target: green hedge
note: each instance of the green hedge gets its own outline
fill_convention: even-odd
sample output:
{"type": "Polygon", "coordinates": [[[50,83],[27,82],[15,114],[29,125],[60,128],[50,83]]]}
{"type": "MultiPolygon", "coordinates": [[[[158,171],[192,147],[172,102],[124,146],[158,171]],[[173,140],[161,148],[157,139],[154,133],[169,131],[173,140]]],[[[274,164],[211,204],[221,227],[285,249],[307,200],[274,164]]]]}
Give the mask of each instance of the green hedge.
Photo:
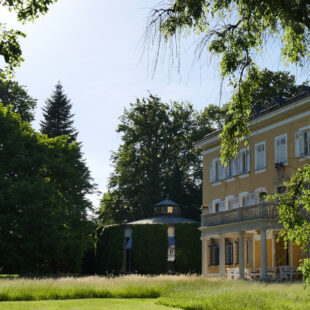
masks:
{"type": "Polygon", "coordinates": [[[124,233],[125,227],[122,225],[107,226],[98,228],[97,235],[96,258],[96,270],[98,274],[117,274],[120,272],[123,265],[123,259],[124,237],[124,233]]]}
{"type": "MultiPolygon", "coordinates": [[[[128,228],[132,228],[132,237],[133,241],[131,255],[132,271],[142,274],[155,274],[166,273],[168,269],[167,255],[168,253],[168,225],[158,224],[149,225],[132,225],[128,228]]],[[[124,235],[125,225],[113,225],[98,229],[96,255],[96,272],[100,274],[119,274],[123,266],[124,250],[124,235]]],[[[176,257],[174,268],[176,273],[201,273],[201,250],[200,231],[198,230],[199,224],[196,224],[175,224],[175,231],[176,257]]]]}
{"type": "Polygon", "coordinates": [[[132,253],[132,270],[139,273],[144,274],[158,274],[167,272],[167,260],[168,246],[167,225],[157,224],[147,225],[136,225],[132,227],[133,231],[132,238],[133,236],[132,253]]]}
{"type": "Polygon", "coordinates": [[[200,237],[201,233],[198,229],[201,225],[198,223],[187,223],[183,224],[175,224],[175,242],[176,250],[175,271],[181,273],[201,273],[201,244],[200,237]]]}

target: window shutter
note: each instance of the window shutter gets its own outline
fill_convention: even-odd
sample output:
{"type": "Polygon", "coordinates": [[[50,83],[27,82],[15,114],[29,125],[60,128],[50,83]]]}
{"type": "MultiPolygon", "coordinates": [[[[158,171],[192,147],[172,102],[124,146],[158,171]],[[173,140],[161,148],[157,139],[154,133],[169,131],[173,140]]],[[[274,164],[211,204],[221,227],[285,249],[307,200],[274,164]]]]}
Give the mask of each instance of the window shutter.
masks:
{"type": "Polygon", "coordinates": [[[213,181],[213,161],[211,161],[210,164],[210,183],[214,182],[213,181]]]}
{"type": "Polygon", "coordinates": [[[300,157],[303,152],[302,151],[302,137],[301,132],[296,132],[295,135],[295,153],[296,157],[300,157]]]}
{"type": "Polygon", "coordinates": [[[232,168],[232,176],[236,176],[238,173],[238,167],[237,169],[238,163],[237,165],[238,161],[238,158],[235,158],[237,159],[233,159],[231,162],[232,168]]]}
{"type": "Polygon", "coordinates": [[[247,158],[247,164],[246,171],[249,172],[250,170],[250,150],[248,150],[246,154],[247,158]]]}
{"type": "Polygon", "coordinates": [[[226,178],[226,167],[224,165],[220,164],[219,167],[220,167],[219,170],[220,168],[219,175],[219,179],[222,180],[226,178]]]}

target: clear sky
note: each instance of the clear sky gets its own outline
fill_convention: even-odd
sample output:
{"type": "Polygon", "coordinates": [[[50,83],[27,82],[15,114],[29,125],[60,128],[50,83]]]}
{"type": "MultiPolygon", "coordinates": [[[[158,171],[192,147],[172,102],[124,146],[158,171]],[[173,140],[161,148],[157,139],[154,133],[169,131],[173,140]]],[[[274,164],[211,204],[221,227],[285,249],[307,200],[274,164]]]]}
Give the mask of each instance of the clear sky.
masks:
{"type": "MultiPolygon", "coordinates": [[[[57,81],[61,81],[65,91],[72,102],[75,116],[75,126],[79,132],[78,140],[82,141],[84,156],[100,191],[104,192],[112,169],[110,160],[111,152],[116,150],[121,141],[119,135],[115,132],[119,118],[125,108],[138,97],[148,96],[148,91],[161,97],[165,101],[174,100],[191,102],[198,111],[211,103],[219,103],[220,91],[220,81],[216,63],[206,58],[193,65],[193,53],[192,41],[182,45],[181,74],[169,69],[168,59],[161,58],[159,66],[153,79],[151,69],[153,63],[145,57],[141,60],[142,49],[141,42],[149,11],[159,0],[142,0],[120,1],[96,0],[58,0],[46,15],[41,17],[34,22],[23,25],[18,24],[13,14],[7,12],[1,7],[0,18],[11,26],[27,33],[27,38],[22,40],[23,56],[25,60],[16,72],[16,78],[19,83],[26,86],[30,95],[38,100],[34,127],[38,129],[45,100],[51,93],[57,81]]],[[[269,54],[260,57],[260,62],[266,66],[275,70],[283,69],[282,63],[273,56],[278,55],[278,46],[269,46],[269,54]]],[[[293,69],[292,73],[299,75],[299,83],[307,78],[305,74],[293,69]]],[[[91,197],[95,207],[99,206],[100,195],[91,197]]],[[[228,98],[231,90],[224,86],[223,97],[228,98]]]]}

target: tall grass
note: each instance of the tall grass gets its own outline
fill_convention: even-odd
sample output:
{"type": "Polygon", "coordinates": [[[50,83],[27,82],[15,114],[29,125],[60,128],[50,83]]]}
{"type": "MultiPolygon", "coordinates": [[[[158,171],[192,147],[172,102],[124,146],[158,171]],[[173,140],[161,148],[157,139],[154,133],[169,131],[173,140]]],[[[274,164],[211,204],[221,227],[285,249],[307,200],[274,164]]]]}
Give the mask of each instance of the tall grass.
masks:
{"type": "Polygon", "coordinates": [[[91,298],[156,298],[162,295],[168,287],[177,281],[175,277],[126,276],[113,278],[93,276],[93,277],[76,278],[42,279],[0,279],[0,301],[29,300],[64,299],[91,298]]]}
{"type": "Polygon", "coordinates": [[[278,283],[271,284],[247,281],[231,281],[215,279],[205,279],[198,276],[139,276],[132,275],[112,278],[106,277],[96,277],[48,279],[0,279],[0,301],[68,299],[95,298],[158,298],[157,302],[163,305],[177,307],[189,310],[253,310],[310,310],[310,294],[309,287],[305,287],[302,283],[278,283]]]}

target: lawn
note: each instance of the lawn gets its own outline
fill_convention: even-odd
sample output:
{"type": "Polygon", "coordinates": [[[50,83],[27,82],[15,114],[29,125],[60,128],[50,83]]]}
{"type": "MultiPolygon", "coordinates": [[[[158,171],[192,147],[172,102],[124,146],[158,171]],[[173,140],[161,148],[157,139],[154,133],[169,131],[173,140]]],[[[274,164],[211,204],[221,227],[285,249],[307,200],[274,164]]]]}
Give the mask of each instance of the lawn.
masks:
{"type": "Polygon", "coordinates": [[[194,310],[273,310],[277,309],[286,310],[310,310],[310,288],[303,283],[265,283],[250,281],[232,281],[216,279],[205,279],[199,276],[159,276],[155,277],[134,275],[121,277],[93,277],[49,279],[0,279],[0,309],[70,309],[91,309],[124,309],[149,309],[168,309],[166,308],[157,308],[160,306],[177,307],[181,309],[194,310]]]}
{"type": "Polygon", "coordinates": [[[3,302],[0,303],[1,310],[172,310],[178,310],[178,308],[172,308],[162,305],[157,305],[156,300],[152,299],[84,299],[80,300],[60,300],[38,301],[3,302]]]}

